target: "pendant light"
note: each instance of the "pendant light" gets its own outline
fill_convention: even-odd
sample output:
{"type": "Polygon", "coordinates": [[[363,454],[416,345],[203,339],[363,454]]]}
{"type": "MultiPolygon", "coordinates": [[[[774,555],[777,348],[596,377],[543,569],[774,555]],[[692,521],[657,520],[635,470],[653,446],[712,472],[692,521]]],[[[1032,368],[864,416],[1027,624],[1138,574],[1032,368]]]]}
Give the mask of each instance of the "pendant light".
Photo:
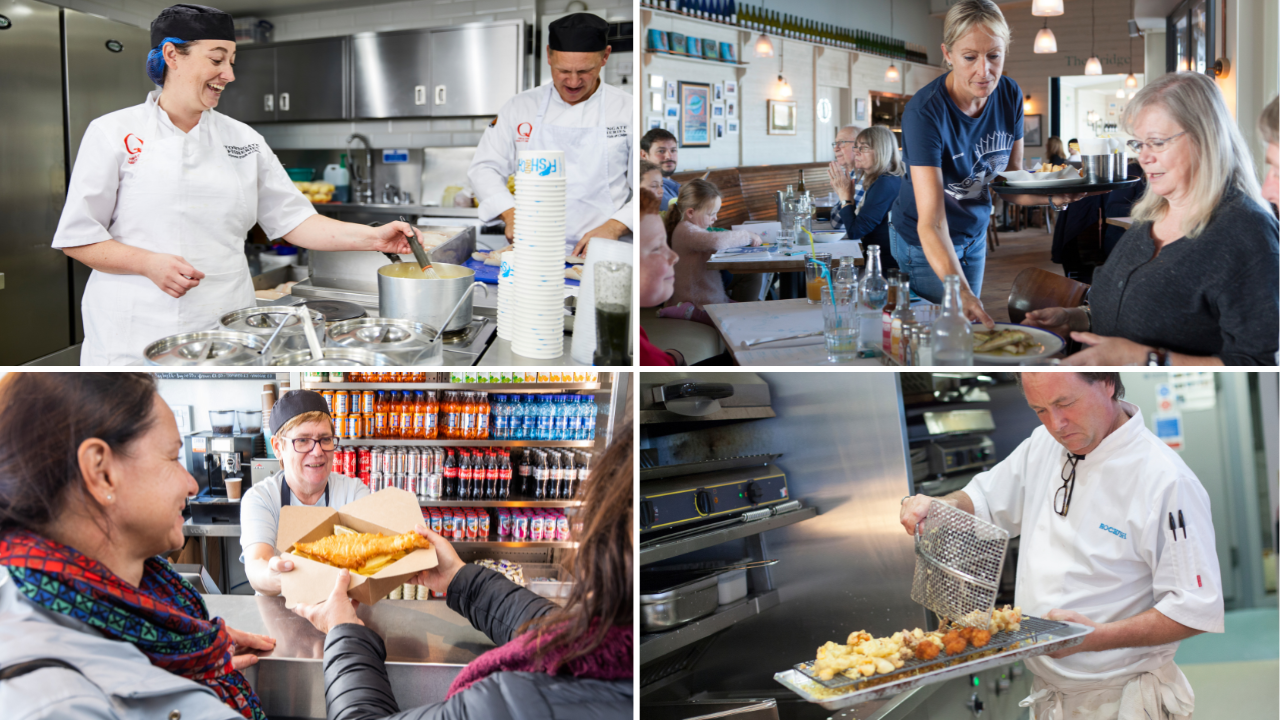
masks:
{"type": "Polygon", "coordinates": [[[1096,76],[1102,74],[1101,62],[1097,56],[1094,46],[1096,39],[1096,0],[1091,3],[1091,55],[1086,62],[1084,74],[1096,76]]]}
{"type": "Polygon", "coordinates": [[[1064,14],[1063,0],[1033,0],[1032,9],[1032,15],[1042,17],[1055,16],[1059,16],[1064,14]]]}
{"type": "MultiPolygon", "coordinates": [[[[1124,82],[1125,87],[1132,89],[1137,88],[1138,82],[1136,77],[1132,70],[1132,45],[1133,33],[1131,32],[1129,39],[1129,54],[1131,70],[1124,82]]],[[[1136,15],[1136,0],[1131,3],[1131,14],[1136,15]]],[[[1133,24],[1136,26],[1136,22],[1133,24]]],[[[1137,32],[1141,32],[1139,29],[1137,32]]],[[[1120,97],[1119,93],[1117,96],[1120,97]]]]}
{"type": "MultiPolygon", "coordinates": [[[[755,57],[760,58],[770,58],[774,57],[774,47],[768,35],[762,31],[754,46],[755,57]]],[[[763,3],[760,8],[763,12],[763,3]]]]}
{"type": "Polygon", "coordinates": [[[1122,100],[1125,96],[1125,92],[1123,88],[1118,88],[1116,91],[1115,97],[1122,100]]]}
{"type": "Polygon", "coordinates": [[[1047,19],[1042,29],[1038,31],[1034,41],[1033,52],[1036,54],[1052,54],[1057,52],[1056,38],[1051,30],[1047,28],[1047,19]]]}
{"type": "MultiPolygon", "coordinates": [[[[898,83],[900,80],[900,74],[892,60],[890,65],[886,71],[884,79],[886,83],[898,83]]],[[[893,2],[890,0],[891,16],[891,29],[890,38],[893,34],[893,2]]]]}
{"type": "Polygon", "coordinates": [[[779,69],[778,80],[779,84],[778,91],[779,95],[784,98],[788,98],[792,96],[793,92],[791,87],[785,78],[783,74],[784,69],[785,57],[779,54],[779,69]]]}

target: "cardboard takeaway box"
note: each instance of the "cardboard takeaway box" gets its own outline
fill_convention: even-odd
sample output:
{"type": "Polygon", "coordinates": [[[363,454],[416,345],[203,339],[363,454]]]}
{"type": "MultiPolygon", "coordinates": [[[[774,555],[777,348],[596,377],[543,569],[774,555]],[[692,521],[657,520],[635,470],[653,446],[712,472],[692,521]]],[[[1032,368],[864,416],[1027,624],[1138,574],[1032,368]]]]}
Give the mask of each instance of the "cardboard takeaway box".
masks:
{"type": "MultiPolygon", "coordinates": [[[[296,565],[293,571],[282,574],[282,592],[288,608],[325,601],[332,591],[341,569],[292,554],[288,552],[295,542],[311,542],[334,534],[334,525],[342,525],[362,533],[379,533],[389,536],[414,531],[415,525],[422,523],[421,510],[415,495],[399,489],[387,488],[350,503],[337,510],[327,507],[289,506],[282,508],[276,544],[277,551],[286,556],[296,565]]],[[[435,548],[415,550],[369,577],[352,572],[348,597],[371,606],[421,571],[435,567],[438,563],[435,548]]]]}

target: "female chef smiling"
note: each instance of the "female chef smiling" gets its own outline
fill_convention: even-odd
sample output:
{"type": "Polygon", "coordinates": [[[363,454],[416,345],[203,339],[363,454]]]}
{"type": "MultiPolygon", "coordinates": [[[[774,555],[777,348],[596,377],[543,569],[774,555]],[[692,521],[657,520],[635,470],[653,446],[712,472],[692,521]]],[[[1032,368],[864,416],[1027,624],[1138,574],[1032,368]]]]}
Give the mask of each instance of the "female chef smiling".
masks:
{"type": "Polygon", "coordinates": [[[234,80],[235,38],[231,15],[213,8],[179,3],[162,11],[151,26],[151,50],[145,70],[159,87],[141,104],[99,117],[89,125],[79,151],[53,246],[93,269],[82,300],[85,338],[81,354],[81,365],[140,364],[147,344],[176,333],[214,329],[222,313],[254,305],[255,296],[242,243],[255,222],[270,236],[315,250],[371,250],[410,253],[405,233],[418,231],[404,222],[375,228],[321,217],[295,187],[259,132],[214,110],[225,87],[234,80]]]}

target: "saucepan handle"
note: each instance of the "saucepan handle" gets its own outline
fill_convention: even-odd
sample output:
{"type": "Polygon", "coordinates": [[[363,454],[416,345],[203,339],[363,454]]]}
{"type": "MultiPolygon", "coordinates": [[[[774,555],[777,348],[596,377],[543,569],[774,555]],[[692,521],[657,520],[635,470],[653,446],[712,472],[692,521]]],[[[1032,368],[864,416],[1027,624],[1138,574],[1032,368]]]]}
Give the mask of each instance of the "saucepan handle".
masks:
{"type": "Polygon", "coordinates": [[[468,286],[464,291],[455,305],[447,317],[441,324],[436,337],[433,342],[441,342],[445,330],[452,321],[468,297],[475,289],[478,285],[484,291],[487,298],[487,288],[484,283],[477,281],[468,286]]]}

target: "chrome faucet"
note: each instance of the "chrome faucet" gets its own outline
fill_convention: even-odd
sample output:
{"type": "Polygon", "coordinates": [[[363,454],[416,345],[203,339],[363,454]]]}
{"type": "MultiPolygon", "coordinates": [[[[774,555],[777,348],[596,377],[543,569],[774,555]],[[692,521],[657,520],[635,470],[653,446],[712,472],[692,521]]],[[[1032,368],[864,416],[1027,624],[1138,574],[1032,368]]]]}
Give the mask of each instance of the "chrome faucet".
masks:
{"type": "Polygon", "coordinates": [[[354,132],[346,140],[347,157],[351,165],[351,174],[353,183],[352,196],[356,201],[369,204],[373,204],[372,177],[372,154],[369,139],[365,136],[354,132]],[[357,139],[364,145],[365,153],[365,163],[362,171],[354,161],[354,157],[351,152],[352,141],[357,139]],[[359,189],[362,184],[364,188],[363,192],[359,189]]]}
{"type": "Polygon", "coordinates": [[[402,202],[398,186],[391,183],[385,183],[382,195],[382,204],[394,204],[398,205],[402,202]]]}

